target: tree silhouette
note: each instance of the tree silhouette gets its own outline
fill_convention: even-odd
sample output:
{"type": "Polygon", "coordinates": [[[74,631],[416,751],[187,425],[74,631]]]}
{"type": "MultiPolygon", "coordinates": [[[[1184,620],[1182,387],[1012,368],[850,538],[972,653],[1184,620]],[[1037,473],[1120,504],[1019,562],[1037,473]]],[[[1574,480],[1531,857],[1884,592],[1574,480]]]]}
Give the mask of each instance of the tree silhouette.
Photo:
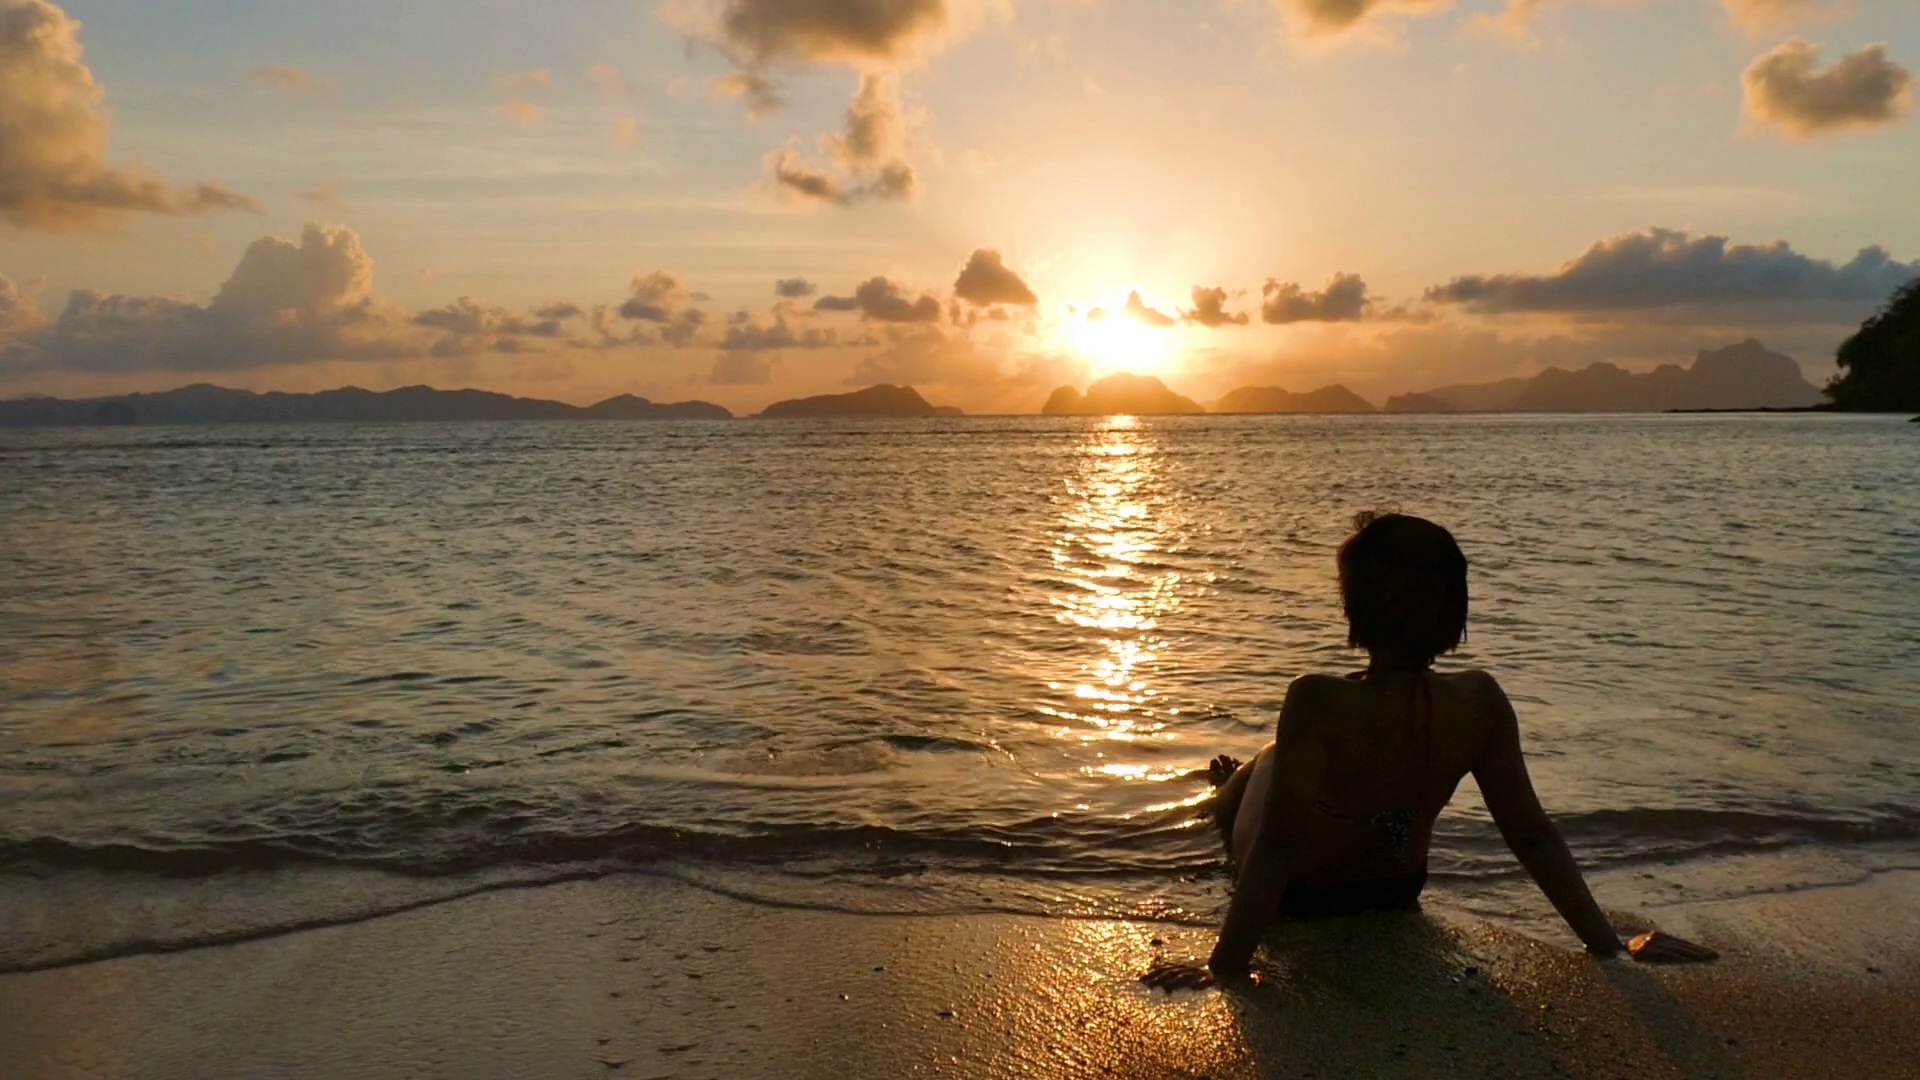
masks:
{"type": "Polygon", "coordinates": [[[1903,285],[1881,311],[1867,320],[1857,332],[1840,346],[1836,359],[1841,371],[1824,390],[1838,409],[1866,411],[1920,411],[1920,278],[1903,285]]]}

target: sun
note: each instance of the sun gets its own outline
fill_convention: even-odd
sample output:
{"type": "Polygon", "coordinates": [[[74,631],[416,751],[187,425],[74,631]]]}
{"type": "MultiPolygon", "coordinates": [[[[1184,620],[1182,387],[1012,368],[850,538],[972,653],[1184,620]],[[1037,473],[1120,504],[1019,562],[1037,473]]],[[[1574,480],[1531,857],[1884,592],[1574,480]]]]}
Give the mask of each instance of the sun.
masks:
{"type": "Polygon", "coordinates": [[[1172,365],[1175,355],[1173,335],[1169,329],[1148,326],[1122,314],[1110,314],[1102,318],[1091,318],[1089,313],[1076,315],[1067,327],[1068,343],[1075,352],[1089,362],[1091,377],[1096,380],[1111,375],[1125,373],[1152,376],[1165,375],[1172,365]]]}

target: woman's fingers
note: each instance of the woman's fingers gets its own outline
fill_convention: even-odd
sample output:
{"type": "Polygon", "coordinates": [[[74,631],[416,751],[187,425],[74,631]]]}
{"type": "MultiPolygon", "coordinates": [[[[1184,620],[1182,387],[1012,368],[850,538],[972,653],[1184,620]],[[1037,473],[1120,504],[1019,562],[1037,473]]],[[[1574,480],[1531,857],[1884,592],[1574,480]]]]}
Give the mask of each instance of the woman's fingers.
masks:
{"type": "Polygon", "coordinates": [[[1168,991],[1202,989],[1212,984],[1213,980],[1211,973],[1204,965],[1188,962],[1161,961],[1155,964],[1141,979],[1150,988],[1168,991]]]}
{"type": "Polygon", "coordinates": [[[1716,950],[1665,933],[1654,931],[1633,938],[1629,943],[1629,951],[1636,961],[1651,963],[1694,963],[1716,960],[1720,957],[1716,950]]]}

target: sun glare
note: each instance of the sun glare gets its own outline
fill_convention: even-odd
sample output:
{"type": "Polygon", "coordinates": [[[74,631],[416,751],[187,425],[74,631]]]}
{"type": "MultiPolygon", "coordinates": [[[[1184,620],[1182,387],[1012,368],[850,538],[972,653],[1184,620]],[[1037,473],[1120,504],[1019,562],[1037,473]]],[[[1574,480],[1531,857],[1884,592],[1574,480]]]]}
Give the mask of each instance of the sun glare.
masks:
{"type": "Polygon", "coordinates": [[[1070,345],[1075,352],[1089,362],[1091,376],[1095,379],[1121,373],[1159,376],[1167,373],[1175,354],[1173,333],[1169,329],[1147,326],[1123,315],[1111,315],[1098,321],[1082,314],[1075,317],[1069,327],[1070,345]]]}

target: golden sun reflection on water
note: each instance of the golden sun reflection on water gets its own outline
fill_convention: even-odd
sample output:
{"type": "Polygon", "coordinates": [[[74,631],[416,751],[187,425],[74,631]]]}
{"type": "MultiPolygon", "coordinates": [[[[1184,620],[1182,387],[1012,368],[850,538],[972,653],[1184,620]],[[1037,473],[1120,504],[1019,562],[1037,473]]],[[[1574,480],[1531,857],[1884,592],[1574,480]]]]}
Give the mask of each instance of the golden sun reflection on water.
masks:
{"type": "MultiPolygon", "coordinates": [[[[1115,417],[1089,433],[1067,485],[1071,497],[1065,501],[1050,550],[1054,574],[1061,587],[1048,597],[1057,621],[1094,647],[1074,681],[1049,684],[1060,703],[1040,710],[1068,723],[1058,731],[1061,738],[1122,743],[1173,739],[1162,715],[1178,712],[1160,707],[1151,674],[1165,647],[1160,624],[1177,610],[1180,575],[1159,561],[1167,544],[1165,527],[1156,512],[1162,500],[1158,485],[1157,444],[1150,430],[1131,417],[1115,417]]],[[[1109,763],[1082,767],[1082,775],[1128,781],[1161,782],[1177,777],[1175,770],[1141,764],[1109,763]]]]}

